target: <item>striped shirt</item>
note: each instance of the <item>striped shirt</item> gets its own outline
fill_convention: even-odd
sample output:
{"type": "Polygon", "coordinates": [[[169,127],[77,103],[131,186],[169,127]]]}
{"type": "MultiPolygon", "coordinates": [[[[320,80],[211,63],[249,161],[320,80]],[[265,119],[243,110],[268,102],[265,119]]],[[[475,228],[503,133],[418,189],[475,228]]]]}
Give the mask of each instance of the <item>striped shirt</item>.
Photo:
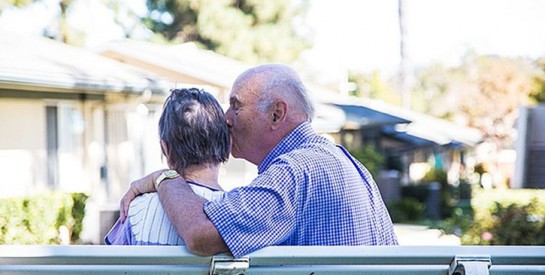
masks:
{"type": "MultiPolygon", "coordinates": [[[[105,238],[105,243],[109,245],[184,245],[184,241],[179,237],[175,229],[168,218],[161,204],[157,193],[148,193],[137,197],[132,201],[129,208],[127,220],[123,223],[118,220],[105,238]]],[[[208,200],[219,199],[223,197],[224,192],[212,189],[194,182],[188,182],[193,191],[198,195],[208,200]]]]}
{"type": "Polygon", "coordinates": [[[250,185],[234,189],[226,193],[224,198],[207,202],[204,207],[205,212],[215,226],[235,258],[242,256],[261,248],[272,245],[397,245],[397,240],[392,223],[376,184],[367,169],[350,155],[345,149],[316,134],[308,123],[302,123],[282,140],[265,158],[258,167],[258,176],[250,185]]]}

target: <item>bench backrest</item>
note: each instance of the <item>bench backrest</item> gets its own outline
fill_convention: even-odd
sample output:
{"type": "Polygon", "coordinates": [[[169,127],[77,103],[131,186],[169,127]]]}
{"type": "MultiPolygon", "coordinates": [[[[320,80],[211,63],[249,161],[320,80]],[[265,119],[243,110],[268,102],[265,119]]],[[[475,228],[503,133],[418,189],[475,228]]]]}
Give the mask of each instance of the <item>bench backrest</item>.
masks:
{"type": "Polygon", "coordinates": [[[0,245],[0,274],[133,274],[274,274],[278,273],[289,274],[471,274],[545,274],[545,246],[397,246],[393,247],[367,246],[337,246],[333,247],[321,246],[291,247],[278,246],[265,248],[240,259],[234,259],[225,255],[210,257],[199,257],[188,252],[185,247],[171,246],[111,246],[89,245],[57,246],[25,245],[0,245]]]}

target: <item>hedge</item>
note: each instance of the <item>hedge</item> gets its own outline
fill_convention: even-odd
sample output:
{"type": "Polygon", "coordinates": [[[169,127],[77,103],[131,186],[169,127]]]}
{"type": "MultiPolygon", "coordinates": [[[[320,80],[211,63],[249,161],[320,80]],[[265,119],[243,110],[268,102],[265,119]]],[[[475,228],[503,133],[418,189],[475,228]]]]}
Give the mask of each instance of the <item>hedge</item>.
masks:
{"type": "Polygon", "coordinates": [[[82,223],[85,212],[85,205],[88,195],[81,193],[72,193],[70,194],[53,192],[30,197],[0,199],[0,244],[62,244],[62,231],[67,231],[70,243],[77,243],[82,229],[82,223]]]}

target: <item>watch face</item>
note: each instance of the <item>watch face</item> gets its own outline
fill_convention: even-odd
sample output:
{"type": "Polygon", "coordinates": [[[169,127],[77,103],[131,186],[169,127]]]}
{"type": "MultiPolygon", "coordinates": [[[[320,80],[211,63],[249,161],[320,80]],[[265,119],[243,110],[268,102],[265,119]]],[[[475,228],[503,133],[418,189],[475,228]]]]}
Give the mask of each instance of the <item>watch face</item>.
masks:
{"type": "Polygon", "coordinates": [[[176,173],[178,172],[174,170],[168,170],[164,172],[164,175],[169,178],[176,177],[180,174],[176,173]]]}

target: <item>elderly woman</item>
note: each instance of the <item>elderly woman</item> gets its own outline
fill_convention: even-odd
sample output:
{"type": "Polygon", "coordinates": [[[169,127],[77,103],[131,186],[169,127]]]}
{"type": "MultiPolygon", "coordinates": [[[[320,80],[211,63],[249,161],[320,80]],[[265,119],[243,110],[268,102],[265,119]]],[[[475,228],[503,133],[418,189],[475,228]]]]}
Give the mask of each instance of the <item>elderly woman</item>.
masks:
{"type": "MultiPolygon", "coordinates": [[[[218,183],[218,176],[220,165],[227,160],[229,155],[230,141],[228,129],[223,111],[214,97],[205,91],[194,88],[188,89],[174,89],[164,103],[163,112],[159,121],[159,135],[163,154],[166,158],[169,169],[160,171],[155,184],[156,189],[163,180],[180,176],[188,182],[195,193],[208,200],[222,198],[224,193],[218,183]]],[[[157,193],[149,193],[137,197],[130,205],[127,219],[123,224],[119,219],[105,238],[105,243],[111,245],[183,245],[184,243],[169,220],[159,201],[157,193]]]]}

